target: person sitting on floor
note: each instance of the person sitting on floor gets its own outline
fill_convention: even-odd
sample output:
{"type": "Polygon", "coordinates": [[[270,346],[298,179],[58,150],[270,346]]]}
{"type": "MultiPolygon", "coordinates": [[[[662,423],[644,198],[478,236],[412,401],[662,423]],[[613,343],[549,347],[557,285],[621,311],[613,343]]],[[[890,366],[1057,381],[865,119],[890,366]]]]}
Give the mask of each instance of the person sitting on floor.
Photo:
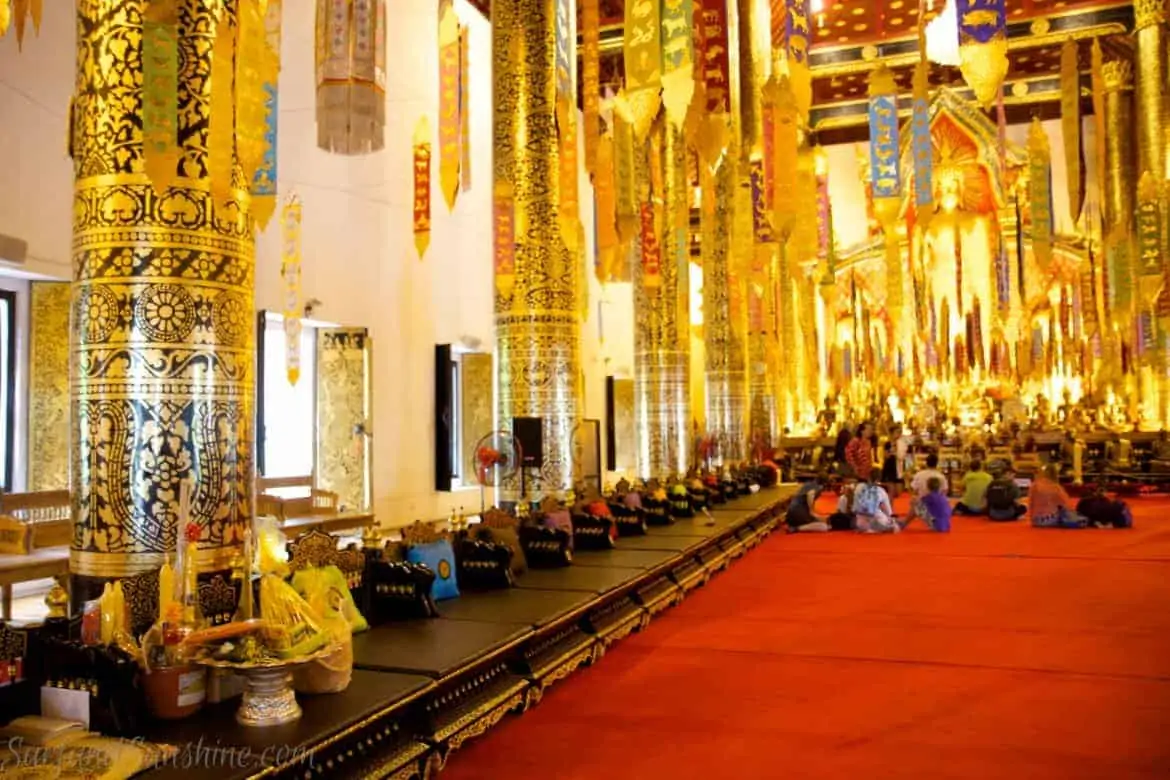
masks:
{"type": "Polygon", "coordinates": [[[889,496],[885,489],[875,482],[871,474],[871,478],[858,484],[854,494],[853,508],[857,530],[868,533],[896,533],[901,527],[896,523],[889,496]]]}
{"type": "Polygon", "coordinates": [[[915,517],[921,517],[925,519],[925,511],[920,502],[930,491],[928,485],[930,480],[936,478],[945,486],[947,477],[938,470],[939,456],[935,453],[929,453],[926,458],[926,468],[916,473],[910,483],[911,495],[911,515],[915,517]]]}
{"type": "Polygon", "coordinates": [[[1076,513],[1070,506],[1070,499],[1067,493],[1059,483],[1059,466],[1050,463],[1037,476],[1030,488],[1029,498],[1033,527],[1085,528],[1087,524],[1085,518],[1076,513]]]}
{"type": "Polygon", "coordinates": [[[828,521],[831,530],[835,531],[846,530],[851,530],[855,529],[854,499],[856,484],[849,484],[842,487],[835,511],[829,516],[828,521]]]}
{"type": "Polygon", "coordinates": [[[973,460],[969,470],[963,477],[964,492],[962,500],[954,507],[955,514],[966,515],[981,515],[985,513],[987,504],[986,495],[992,480],[992,476],[984,470],[980,460],[973,460]]]}
{"type": "Polygon", "coordinates": [[[942,491],[943,481],[935,477],[928,479],[928,494],[922,498],[922,504],[926,514],[923,519],[932,530],[945,533],[950,532],[951,528],[952,509],[949,499],[942,491]]]}
{"type": "Polygon", "coordinates": [[[823,490],[823,482],[818,479],[804,483],[790,501],[785,518],[786,529],[788,533],[804,532],[826,532],[831,530],[830,524],[815,513],[815,502],[823,490]]]}
{"type": "Polygon", "coordinates": [[[1127,504],[1120,500],[1112,500],[1106,494],[1104,487],[1099,487],[1091,494],[1081,499],[1076,506],[1076,512],[1085,518],[1088,524],[1101,528],[1113,527],[1118,528],[1127,528],[1132,527],[1132,514],[1127,504]]]}
{"type": "Polygon", "coordinates": [[[993,479],[987,490],[986,498],[987,502],[987,514],[990,520],[997,521],[1013,521],[1024,515],[1028,509],[1019,502],[1020,494],[1020,489],[1015,480],[1015,472],[1009,466],[993,479]]]}

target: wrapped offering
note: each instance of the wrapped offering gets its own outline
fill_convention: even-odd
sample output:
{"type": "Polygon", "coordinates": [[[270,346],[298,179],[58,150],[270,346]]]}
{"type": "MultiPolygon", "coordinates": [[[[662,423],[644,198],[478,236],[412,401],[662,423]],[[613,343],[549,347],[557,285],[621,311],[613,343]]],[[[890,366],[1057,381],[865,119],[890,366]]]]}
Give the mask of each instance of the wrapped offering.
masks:
{"type": "Polygon", "coordinates": [[[266,644],[280,658],[288,659],[311,655],[329,644],[330,636],[323,626],[321,617],[316,614],[294,588],[275,574],[265,574],[260,581],[260,607],[261,617],[268,625],[265,635],[266,644]]]}

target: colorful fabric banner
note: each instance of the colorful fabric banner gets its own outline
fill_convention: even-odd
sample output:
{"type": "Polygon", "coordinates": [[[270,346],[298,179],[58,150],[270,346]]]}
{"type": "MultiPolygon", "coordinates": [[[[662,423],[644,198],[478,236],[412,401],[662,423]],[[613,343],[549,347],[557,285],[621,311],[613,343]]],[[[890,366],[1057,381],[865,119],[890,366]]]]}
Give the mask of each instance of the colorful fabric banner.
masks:
{"type": "Polygon", "coordinates": [[[955,0],[959,32],[960,71],[983,107],[990,107],[994,101],[1008,69],[1005,0],[955,0]]]}
{"type": "Polygon", "coordinates": [[[431,227],[431,132],[426,115],[419,119],[414,132],[412,152],[413,172],[413,230],[416,249],[421,260],[429,246],[431,227]]]}
{"type": "Polygon", "coordinates": [[[286,372],[290,385],[296,385],[300,374],[300,354],[303,308],[301,281],[301,237],[302,209],[299,197],[293,192],[288,198],[282,212],[282,261],[281,270],[284,286],[283,326],[286,343],[286,372]]]}
{"type": "Polygon", "coordinates": [[[773,122],[773,152],[775,156],[772,196],[773,224],[778,241],[786,241],[791,233],[798,210],[797,175],[799,143],[799,113],[789,79],[782,76],[778,82],[771,82],[766,93],[771,97],[773,122]]]}
{"type": "Polygon", "coordinates": [[[1006,245],[998,225],[994,226],[995,253],[995,278],[998,309],[1001,319],[1006,319],[1010,313],[1011,293],[1011,275],[1010,264],[1006,245]]]}
{"type": "Polygon", "coordinates": [[[262,71],[264,98],[264,112],[263,151],[251,185],[252,201],[252,213],[257,226],[262,230],[266,228],[275,211],[278,179],[278,161],[279,83],[281,40],[282,8],[283,0],[269,0],[265,16],[266,60],[262,71]]]}
{"type": "Polygon", "coordinates": [[[569,250],[575,252],[579,247],[578,237],[580,220],[578,185],[578,151],[576,110],[575,105],[558,120],[560,143],[558,159],[559,167],[559,220],[562,237],[569,250]]]}
{"type": "Polygon", "coordinates": [[[640,212],[642,274],[645,287],[658,287],[661,283],[661,253],[655,221],[655,210],[651,203],[647,202],[642,204],[640,212]]]}
{"type": "Polygon", "coordinates": [[[787,0],[785,20],[785,45],[788,63],[788,75],[791,82],[796,105],[802,119],[807,120],[811,109],[812,97],[812,78],[809,54],[811,43],[811,0],[787,0]]]}
{"type": "Polygon", "coordinates": [[[729,42],[727,0],[696,0],[696,40],[702,55],[702,93],[705,99],[706,114],[700,130],[699,146],[703,160],[709,165],[714,165],[726,144],[728,137],[728,117],[731,111],[729,42]]]}
{"type": "Polygon", "coordinates": [[[817,222],[818,244],[818,257],[822,259],[828,259],[831,253],[832,231],[831,201],[829,194],[829,183],[827,165],[822,170],[817,170],[816,180],[817,188],[817,222]]]}
{"type": "Polygon", "coordinates": [[[470,79],[469,75],[470,63],[470,31],[468,25],[462,25],[460,32],[460,66],[459,89],[460,102],[459,115],[460,119],[461,191],[466,192],[471,191],[472,183],[470,111],[470,79]]]}
{"type": "Polygon", "coordinates": [[[1138,188],[1137,229],[1138,253],[1138,271],[1142,278],[1142,291],[1148,304],[1157,292],[1156,285],[1151,283],[1152,278],[1163,275],[1163,267],[1161,252],[1161,233],[1162,229],[1158,187],[1155,177],[1149,170],[1142,174],[1138,188]]]}
{"type": "Polygon", "coordinates": [[[639,140],[645,138],[656,115],[661,101],[660,90],[662,86],[662,57],[660,8],[658,0],[630,0],[625,3],[624,46],[625,92],[635,135],[639,140]]]}
{"type": "Polygon", "coordinates": [[[1081,122],[1080,75],[1076,42],[1069,38],[1062,44],[1060,65],[1061,95],[1061,120],[1070,216],[1072,224],[1076,225],[1079,220],[1084,200],[1084,179],[1081,122]]]}
{"type": "Polygon", "coordinates": [[[1033,253],[1042,272],[1046,272],[1052,260],[1052,237],[1053,231],[1051,201],[1051,162],[1049,141],[1039,119],[1034,117],[1029,133],[1028,145],[1029,159],[1029,195],[1031,210],[1032,243],[1033,253]]]}
{"type": "Polygon", "coordinates": [[[752,201],[753,232],[756,243],[762,244],[772,242],[774,238],[767,208],[766,181],[764,161],[759,157],[753,157],[750,161],[749,171],[752,201]]]}
{"type": "Polygon", "coordinates": [[[897,90],[892,73],[884,66],[880,66],[871,75],[868,113],[870,136],[870,152],[872,191],[876,207],[879,199],[899,198],[901,194],[901,177],[898,163],[899,149],[899,124],[897,112],[897,90]]]}
{"type": "Polygon", "coordinates": [[[174,0],[154,0],[147,8],[143,20],[142,46],[143,74],[142,105],[142,124],[144,171],[151,181],[156,191],[161,194],[175,182],[180,156],[177,134],[178,86],[178,12],[174,0]]]}
{"type": "Polygon", "coordinates": [[[692,22],[694,11],[693,0],[662,0],[661,25],[662,61],[663,65],[662,86],[662,98],[668,119],[677,127],[681,127],[694,94],[694,48],[692,34],[692,22]]]}
{"type": "Polygon", "coordinates": [[[598,156],[601,133],[600,126],[600,23],[599,0],[582,0],[582,35],[583,43],[581,59],[582,77],[582,90],[583,126],[586,170],[595,181],[598,174],[598,156]]]}
{"type": "Polygon", "coordinates": [[[515,279],[515,213],[512,187],[509,183],[500,181],[496,184],[493,194],[493,234],[494,280],[496,293],[505,298],[511,297],[515,279]]]}
{"type": "Polygon", "coordinates": [[[259,0],[245,0],[238,5],[237,51],[235,60],[236,120],[236,155],[244,180],[250,188],[265,155],[267,119],[265,84],[269,81],[265,72],[270,66],[267,34],[266,5],[259,0]]]}
{"type": "Polygon", "coordinates": [[[236,123],[235,84],[234,60],[236,51],[236,37],[227,12],[222,11],[216,26],[215,40],[213,44],[210,74],[211,108],[208,132],[208,148],[207,169],[211,191],[217,199],[227,200],[233,185],[232,179],[234,164],[236,123]]]}
{"type": "MultiPolygon", "coordinates": [[[[758,334],[765,331],[764,289],[769,282],[767,271],[767,262],[771,249],[765,246],[757,246],[754,250],[751,261],[751,271],[747,287],[747,304],[748,330],[750,334],[758,334]]],[[[784,300],[779,300],[778,312],[784,306],[784,300]]]]}
{"type": "Polygon", "coordinates": [[[615,170],[614,175],[615,189],[615,202],[619,237],[623,244],[631,241],[639,228],[639,215],[635,190],[635,151],[634,130],[621,107],[623,96],[619,96],[619,107],[615,108],[613,116],[613,135],[615,170]]]}
{"type": "Polygon", "coordinates": [[[923,59],[916,67],[913,83],[913,97],[911,127],[912,145],[914,162],[915,212],[917,223],[925,228],[929,223],[934,211],[933,168],[933,146],[929,108],[928,63],[923,59]]]}
{"type": "Polygon", "coordinates": [[[439,103],[438,130],[439,160],[438,164],[440,189],[449,212],[453,211],[460,186],[460,168],[462,157],[460,146],[462,135],[459,86],[461,63],[460,25],[452,0],[441,0],[439,7],[439,27],[438,31],[439,53],[439,103]]]}
{"type": "Polygon", "coordinates": [[[614,144],[612,136],[606,136],[599,139],[597,162],[597,172],[594,180],[597,228],[597,277],[603,283],[613,281],[616,273],[615,260],[620,242],[617,227],[617,197],[615,189],[614,144]]]}

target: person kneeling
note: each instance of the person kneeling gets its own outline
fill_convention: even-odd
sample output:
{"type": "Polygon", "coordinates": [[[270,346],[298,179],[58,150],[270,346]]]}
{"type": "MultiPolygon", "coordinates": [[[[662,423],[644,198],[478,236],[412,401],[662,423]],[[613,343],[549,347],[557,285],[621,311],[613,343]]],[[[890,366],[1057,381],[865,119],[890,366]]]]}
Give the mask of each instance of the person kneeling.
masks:
{"type": "Polygon", "coordinates": [[[987,505],[986,495],[992,480],[991,475],[982,469],[982,461],[973,459],[969,471],[963,476],[964,494],[962,499],[954,508],[954,514],[974,516],[985,514],[987,505]]]}
{"type": "Polygon", "coordinates": [[[1013,521],[1023,516],[1028,509],[1019,502],[1020,494],[1020,489],[1015,480],[1015,474],[1012,468],[1008,468],[992,481],[988,488],[986,497],[987,503],[987,513],[990,520],[995,521],[1013,521]]]}
{"type": "Polygon", "coordinates": [[[875,483],[872,478],[858,484],[854,494],[853,507],[857,530],[868,533],[895,533],[901,530],[895,519],[888,493],[881,485],[875,483]]]}

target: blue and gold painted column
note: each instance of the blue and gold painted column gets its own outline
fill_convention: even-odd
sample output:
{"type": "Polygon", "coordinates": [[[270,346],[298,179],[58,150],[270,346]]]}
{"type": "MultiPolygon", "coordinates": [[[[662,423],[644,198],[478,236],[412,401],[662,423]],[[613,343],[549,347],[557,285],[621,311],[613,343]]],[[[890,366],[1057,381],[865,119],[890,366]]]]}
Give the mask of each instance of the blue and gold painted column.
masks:
{"type": "Polygon", "coordinates": [[[635,316],[634,357],[635,416],[638,476],[643,479],[684,476],[690,464],[690,336],[689,277],[690,249],[688,234],[690,216],[685,144],[681,130],[661,114],[653,130],[657,142],[650,144],[650,154],[661,155],[661,192],[649,192],[657,212],[658,256],[648,259],[645,244],[640,245],[642,257],[633,270],[635,316]]]}
{"type": "Polygon", "coordinates": [[[235,1],[181,0],[170,28],[177,49],[173,170],[165,170],[170,185],[156,187],[144,172],[143,118],[144,0],[77,0],[77,85],[71,108],[70,149],[74,164],[72,384],[74,528],[70,562],[75,604],[95,595],[106,580],[156,569],[175,548],[181,484],[191,485],[190,522],[199,527],[199,566],[204,571],[227,570],[251,518],[253,468],[254,250],[248,195],[229,140],[226,159],[233,181],[213,180],[214,134],[231,139],[222,129],[234,109],[230,101],[213,100],[212,74],[233,73],[211,61],[219,27],[235,17],[235,1]]]}
{"type": "MultiPolygon", "coordinates": [[[[509,430],[515,417],[534,417],[543,419],[543,467],[526,475],[532,490],[539,494],[559,494],[572,488],[578,468],[573,441],[581,410],[582,384],[580,357],[580,257],[566,245],[558,215],[560,201],[556,115],[556,0],[497,0],[492,3],[494,182],[498,232],[503,214],[510,216],[510,254],[507,268],[503,268],[497,255],[495,302],[499,426],[509,430]]],[[[518,498],[519,480],[501,486],[503,500],[518,498]]],[[[503,244],[497,234],[497,253],[503,244]]]]}

